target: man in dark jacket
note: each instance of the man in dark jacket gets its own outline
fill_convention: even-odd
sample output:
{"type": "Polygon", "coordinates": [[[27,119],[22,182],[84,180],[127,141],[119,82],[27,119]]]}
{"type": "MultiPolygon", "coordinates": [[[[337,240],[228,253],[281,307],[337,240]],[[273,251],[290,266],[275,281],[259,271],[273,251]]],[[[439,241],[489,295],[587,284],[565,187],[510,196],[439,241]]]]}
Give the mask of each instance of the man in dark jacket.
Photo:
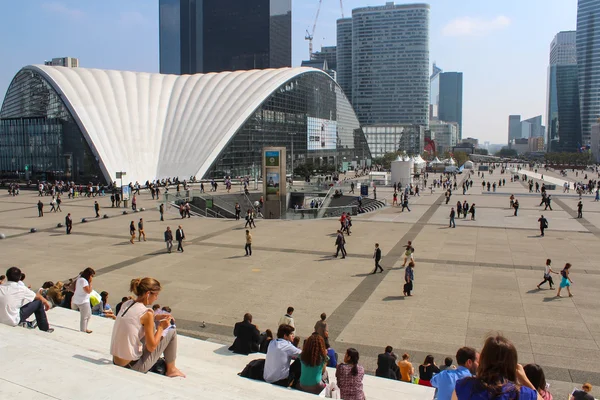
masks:
{"type": "Polygon", "coordinates": [[[376,374],[376,376],[396,380],[400,380],[400,371],[398,365],[396,364],[397,358],[394,354],[392,346],[387,346],[384,353],[378,355],[376,374]]]}
{"type": "Polygon", "coordinates": [[[244,320],[235,324],[234,331],[234,335],[236,338],[229,350],[235,352],[233,353],[248,355],[248,354],[257,352],[259,348],[260,333],[256,326],[252,322],[252,315],[247,312],[244,316],[244,320]]]}
{"type": "Polygon", "coordinates": [[[179,225],[177,230],[176,233],[176,239],[178,243],[178,246],[177,251],[181,251],[181,252],[185,251],[183,249],[182,242],[185,238],[185,235],[181,225],[179,225]]]}
{"type": "Polygon", "coordinates": [[[341,230],[338,230],[337,233],[335,245],[336,245],[336,252],[334,256],[335,257],[337,258],[341,250],[342,257],[340,258],[344,259],[346,256],[345,243],[345,239],[343,234],[341,230]]]}
{"type": "Polygon", "coordinates": [[[375,250],[373,258],[375,259],[375,268],[372,274],[375,274],[379,268],[381,274],[383,271],[383,269],[379,263],[381,259],[381,250],[378,243],[376,243],[375,246],[375,250]]]}

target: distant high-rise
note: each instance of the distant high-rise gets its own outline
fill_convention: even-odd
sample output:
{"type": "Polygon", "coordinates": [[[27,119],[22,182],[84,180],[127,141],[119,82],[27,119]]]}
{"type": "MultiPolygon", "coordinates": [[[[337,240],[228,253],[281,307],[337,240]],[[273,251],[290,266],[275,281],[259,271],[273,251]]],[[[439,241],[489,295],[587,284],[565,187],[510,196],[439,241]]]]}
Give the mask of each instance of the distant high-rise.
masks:
{"type": "Polygon", "coordinates": [[[463,84],[463,74],[459,72],[443,72],[434,62],[432,74],[430,78],[430,119],[437,119],[448,122],[455,122],[458,126],[458,141],[462,140],[462,106],[463,84]]]}
{"type": "Polygon", "coordinates": [[[600,49],[600,0],[578,0],[577,26],[576,37],[579,90],[581,121],[582,141],[581,145],[589,144],[591,137],[591,128],[592,124],[596,123],[600,115],[600,98],[598,94],[600,90],[600,49]]]}
{"type": "Polygon", "coordinates": [[[336,54],[337,62],[337,81],[349,100],[352,101],[352,18],[344,18],[337,21],[337,50],[336,54]]]}
{"type": "Polygon", "coordinates": [[[311,61],[327,61],[328,68],[332,70],[337,70],[337,46],[322,46],[320,51],[314,52],[311,56],[311,61]]]}
{"type": "Polygon", "coordinates": [[[582,142],[579,87],[576,51],[576,31],[564,31],[557,34],[551,43],[549,60],[547,98],[547,148],[548,152],[577,151],[582,142]]]}
{"type": "Polygon", "coordinates": [[[521,116],[519,115],[510,115],[509,117],[508,128],[508,141],[509,145],[514,139],[522,138],[521,129],[521,116]]]}
{"type": "Polygon", "coordinates": [[[227,71],[287,67],[291,66],[291,0],[159,0],[159,11],[160,72],[168,74],[188,74],[227,71]]]}
{"type": "Polygon", "coordinates": [[[344,65],[342,59],[347,57],[346,39],[348,19],[338,20],[338,67],[340,83],[347,96],[351,96],[353,106],[362,126],[377,125],[413,124],[427,127],[429,120],[429,28],[430,6],[426,4],[409,4],[395,5],[392,1],[383,6],[356,8],[352,13],[352,68],[344,65]],[[349,71],[352,77],[351,92],[347,90],[348,84],[345,80],[349,71]]]}
{"type": "Polygon", "coordinates": [[[58,58],[52,58],[54,59],[48,61],[44,61],[44,65],[53,66],[62,66],[70,68],[75,68],[79,67],[79,62],[78,58],[68,57],[62,57],[58,58]]]}

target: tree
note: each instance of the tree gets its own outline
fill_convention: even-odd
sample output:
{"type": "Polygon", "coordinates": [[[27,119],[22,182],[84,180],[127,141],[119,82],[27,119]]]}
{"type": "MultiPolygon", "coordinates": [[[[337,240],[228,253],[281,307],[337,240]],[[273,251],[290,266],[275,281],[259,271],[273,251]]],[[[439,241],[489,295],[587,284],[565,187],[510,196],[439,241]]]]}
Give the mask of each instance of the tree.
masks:
{"type": "Polygon", "coordinates": [[[495,154],[495,156],[502,157],[512,158],[516,158],[518,155],[517,151],[514,149],[510,149],[506,147],[503,148],[495,154]]]}

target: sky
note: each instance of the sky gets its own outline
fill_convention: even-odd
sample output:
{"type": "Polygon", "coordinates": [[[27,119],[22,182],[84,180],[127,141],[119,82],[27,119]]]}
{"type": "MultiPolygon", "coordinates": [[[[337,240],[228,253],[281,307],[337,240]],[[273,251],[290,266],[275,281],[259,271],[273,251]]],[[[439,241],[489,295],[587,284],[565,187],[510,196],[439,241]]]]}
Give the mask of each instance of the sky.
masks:
{"type": "MultiPolygon", "coordinates": [[[[463,72],[463,137],[476,137],[482,142],[507,143],[508,115],[519,114],[526,118],[541,115],[546,121],[546,94],[549,46],[555,34],[563,30],[576,30],[577,0],[430,0],[431,9],[430,32],[430,60],[447,72],[456,71],[463,72]]],[[[70,56],[79,58],[81,67],[151,72],[159,72],[158,27],[158,0],[32,0],[22,1],[0,0],[0,55],[3,60],[0,64],[0,97],[4,95],[14,75],[25,65],[42,63],[49,58],[70,56]]],[[[304,40],[305,31],[312,29],[319,0],[292,0],[293,18],[292,38],[293,66],[299,66],[302,60],[308,58],[308,42],[304,40]]],[[[336,43],[336,21],[342,14],[339,0],[324,0],[313,40],[315,50],[336,43]]],[[[352,9],[372,5],[384,5],[386,0],[343,0],[344,15],[349,18],[352,9]]]]}

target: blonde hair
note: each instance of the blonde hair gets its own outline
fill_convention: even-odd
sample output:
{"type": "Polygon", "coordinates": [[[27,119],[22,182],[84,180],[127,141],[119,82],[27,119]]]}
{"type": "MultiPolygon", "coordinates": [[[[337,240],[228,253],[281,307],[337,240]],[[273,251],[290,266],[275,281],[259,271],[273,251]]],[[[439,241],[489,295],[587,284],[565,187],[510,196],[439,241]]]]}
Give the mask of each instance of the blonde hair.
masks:
{"type": "Polygon", "coordinates": [[[140,278],[132,279],[130,285],[130,292],[134,293],[137,296],[141,296],[148,292],[153,291],[157,292],[161,290],[161,286],[160,282],[153,278],[146,277],[144,278],[140,278]]]}

